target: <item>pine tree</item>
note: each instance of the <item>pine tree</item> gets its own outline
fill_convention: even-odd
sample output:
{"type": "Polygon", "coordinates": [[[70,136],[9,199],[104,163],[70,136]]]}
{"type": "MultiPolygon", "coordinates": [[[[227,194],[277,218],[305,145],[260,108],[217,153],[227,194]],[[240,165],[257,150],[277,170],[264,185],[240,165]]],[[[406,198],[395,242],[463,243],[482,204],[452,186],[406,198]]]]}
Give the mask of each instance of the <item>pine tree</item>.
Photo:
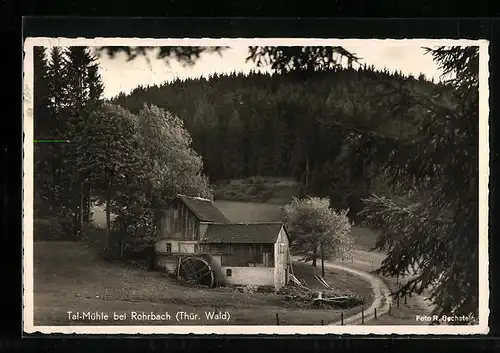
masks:
{"type": "Polygon", "coordinates": [[[90,189],[87,181],[88,175],[81,172],[85,169],[85,165],[91,162],[90,160],[83,160],[79,158],[83,150],[89,148],[86,132],[88,129],[89,115],[98,108],[102,102],[103,85],[100,77],[96,60],[91,54],[88,47],[70,47],[67,51],[64,68],[67,76],[67,83],[66,92],[69,102],[66,113],[69,125],[66,137],[72,141],[74,148],[65,149],[65,159],[73,165],[66,167],[70,169],[76,167],[71,179],[71,193],[74,197],[72,205],[75,215],[75,228],[78,236],[84,236],[87,225],[90,220],[90,189]]]}
{"type": "MultiPolygon", "coordinates": [[[[52,210],[52,215],[60,218],[67,233],[77,237],[82,228],[83,214],[86,213],[87,223],[90,213],[90,196],[87,190],[85,195],[84,179],[79,170],[81,164],[88,163],[79,159],[79,155],[85,143],[85,124],[91,111],[98,107],[103,89],[98,73],[95,61],[90,55],[88,49],[79,47],[66,48],[54,47],[50,52],[50,59],[47,65],[47,72],[43,76],[40,71],[38,82],[45,81],[47,85],[46,89],[48,98],[45,110],[38,109],[37,118],[43,118],[43,128],[44,138],[70,140],[71,144],[48,144],[43,146],[48,157],[39,159],[45,161],[46,175],[50,175],[51,192],[47,202],[52,210]]],[[[38,67],[43,64],[41,55],[37,54],[38,67]]],[[[38,97],[45,97],[42,93],[38,97]]]]}
{"type": "Polygon", "coordinates": [[[479,200],[478,189],[479,94],[478,61],[479,53],[477,47],[443,47],[428,51],[447,74],[452,72],[456,78],[443,85],[434,87],[434,91],[424,95],[414,92],[400,101],[406,103],[409,99],[425,108],[426,114],[421,114],[419,134],[409,139],[396,141],[392,138],[371,137],[377,141],[377,149],[388,148],[392,150],[385,159],[372,148],[366,150],[366,154],[384,161],[382,166],[403,193],[397,198],[375,196],[367,200],[367,206],[364,211],[371,225],[383,230],[378,246],[388,248],[388,256],[380,271],[394,276],[404,274],[413,269],[417,271],[415,277],[402,288],[402,293],[415,291],[419,293],[428,288],[431,292],[431,297],[437,306],[436,315],[474,315],[477,320],[479,298],[478,293],[479,200]]]}
{"type": "MultiPolygon", "coordinates": [[[[34,47],[34,91],[33,95],[34,101],[34,138],[38,140],[47,139],[51,138],[50,130],[51,126],[49,106],[50,106],[49,88],[49,67],[46,55],[46,48],[42,47],[34,47]]],[[[35,166],[35,215],[41,217],[50,216],[51,211],[50,202],[53,189],[51,174],[50,144],[34,144],[35,166]]]]}
{"type": "MultiPolygon", "coordinates": [[[[67,79],[64,69],[64,60],[65,50],[60,47],[53,47],[50,52],[48,65],[47,78],[47,87],[49,99],[47,110],[47,124],[50,128],[47,129],[47,139],[66,139],[67,124],[64,111],[67,106],[68,101],[66,93],[67,79]]],[[[49,144],[42,146],[48,151],[47,166],[50,175],[51,185],[51,190],[48,202],[50,211],[54,217],[60,217],[63,228],[69,234],[71,231],[71,223],[67,221],[70,217],[70,210],[66,201],[68,193],[66,186],[63,181],[66,173],[63,169],[63,146],[60,144],[49,144]]]]}
{"type": "Polygon", "coordinates": [[[238,110],[235,109],[228,124],[227,131],[227,137],[224,142],[225,152],[227,176],[230,178],[241,178],[243,171],[243,127],[238,110]]]}

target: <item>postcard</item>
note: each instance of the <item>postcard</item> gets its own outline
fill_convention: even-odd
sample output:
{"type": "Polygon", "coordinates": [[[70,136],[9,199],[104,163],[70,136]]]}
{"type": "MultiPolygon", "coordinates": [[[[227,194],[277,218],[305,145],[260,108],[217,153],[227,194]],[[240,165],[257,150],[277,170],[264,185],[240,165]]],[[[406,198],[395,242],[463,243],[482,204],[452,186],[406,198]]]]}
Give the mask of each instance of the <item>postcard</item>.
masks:
{"type": "Polygon", "coordinates": [[[488,334],[488,217],[489,139],[488,42],[484,40],[414,39],[218,38],[27,38],[24,43],[23,242],[23,320],[25,333],[132,334],[361,334],[488,334]]]}

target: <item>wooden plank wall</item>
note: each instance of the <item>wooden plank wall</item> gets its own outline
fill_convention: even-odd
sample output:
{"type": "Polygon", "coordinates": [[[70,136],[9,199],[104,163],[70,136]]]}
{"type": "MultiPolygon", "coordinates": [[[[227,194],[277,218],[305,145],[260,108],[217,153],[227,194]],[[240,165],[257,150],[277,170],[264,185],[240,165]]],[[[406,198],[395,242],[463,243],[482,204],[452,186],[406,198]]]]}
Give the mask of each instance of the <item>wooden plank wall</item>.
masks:
{"type": "Polygon", "coordinates": [[[180,240],[197,240],[198,236],[199,222],[196,216],[180,201],[177,200],[172,203],[170,208],[167,209],[163,216],[164,218],[163,223],[165,224],[164,229],[164,235],[166,238],[180,240]]]}

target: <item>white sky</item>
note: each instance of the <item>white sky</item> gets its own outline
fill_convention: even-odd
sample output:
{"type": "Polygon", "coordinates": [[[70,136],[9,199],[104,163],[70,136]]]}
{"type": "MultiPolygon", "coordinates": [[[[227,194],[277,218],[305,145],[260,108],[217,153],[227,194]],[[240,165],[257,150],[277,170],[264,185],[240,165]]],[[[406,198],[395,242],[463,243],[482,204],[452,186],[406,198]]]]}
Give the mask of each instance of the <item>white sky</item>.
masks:
{"type": "MultiPolygon", "coordinates": [[[[251,62],[245,63],[248,52],[248,46],[234,46],[221,52],[222,56],[215,54],[203,54],[193,67],[185,67],[174,60],[165,61],[157,59],[153,51],[148,55],[149,61],[142,56],[128,62],[125,54],[121,54],[112,59],[104,55],[99,58],[102,79],[105,87],[104,94],[106,98],[111,98],[122,92],[128,93],[139,85],[145,86],[159,84],[169,81],[177,77],[182,78],[205,76],[212,73],[247,72],[257,67],[251,62]]],[[[380,69],[399,70],[406,74],[412,74],[417,77],[422,72],[429,78],[439,80],[440,72],[430,55],[425,55],[420,43],[392,42],[386,44],[381,42],[372,43],[368,42],[361,44],[347,44],[342,46],[362,59],[361,63],[374,66],[380,69]]]]}

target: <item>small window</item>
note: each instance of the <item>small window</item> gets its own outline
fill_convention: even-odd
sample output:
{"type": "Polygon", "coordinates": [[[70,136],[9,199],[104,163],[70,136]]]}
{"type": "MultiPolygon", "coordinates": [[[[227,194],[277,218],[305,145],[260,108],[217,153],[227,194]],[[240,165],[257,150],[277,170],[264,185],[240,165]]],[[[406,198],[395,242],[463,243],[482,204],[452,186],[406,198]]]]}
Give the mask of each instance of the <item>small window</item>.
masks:
{"type": "Polygon", "coordinates": [[[284,253],[285,251],[285,244],[281,243],[280,245],[280,249],[279,251],[280,253],[284,253]]]}
{"type": "Polygon", "coordinates": [[[166,243],[166,252],[172,252],[172,248],[171,243],[166,243]]]}
{"type": "Polygon", "coordinates": [[[227,277],[231,277],[232,275],[232,270],[230,269],[226,269],[226,275],[227,277]]]}

